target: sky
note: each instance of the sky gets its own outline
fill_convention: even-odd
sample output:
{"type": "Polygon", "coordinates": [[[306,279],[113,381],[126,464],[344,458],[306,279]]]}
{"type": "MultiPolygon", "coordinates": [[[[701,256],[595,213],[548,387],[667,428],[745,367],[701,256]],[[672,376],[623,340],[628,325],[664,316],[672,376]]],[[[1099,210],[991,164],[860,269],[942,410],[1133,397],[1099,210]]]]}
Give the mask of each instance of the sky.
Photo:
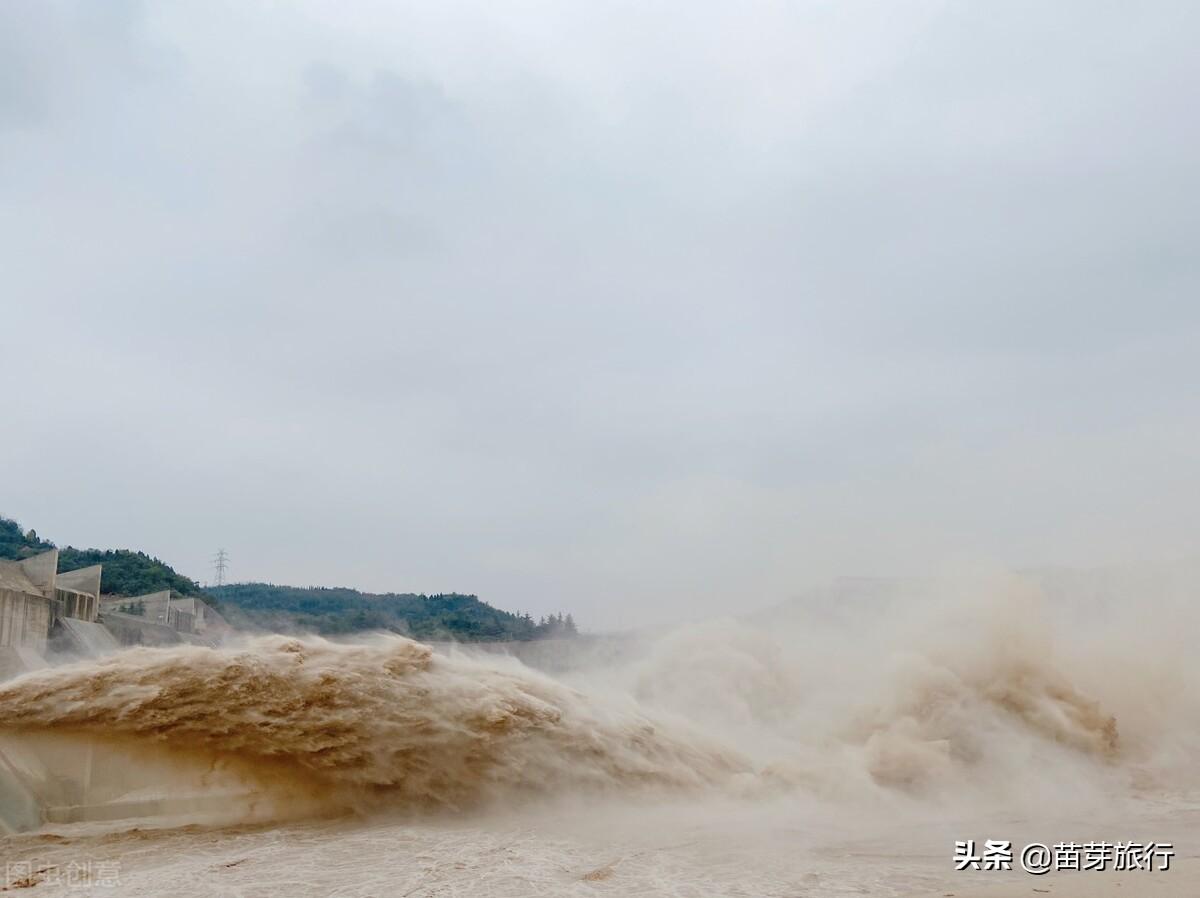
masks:
{"type": "Polygon", "coordinates": [[[1200,522],[1200,118],[1195,114],[1200,6],[1192,2],[831,2],[373,2],[75,2],[15,0],[0,5],[0,353],[7,376],[0,450],[0,512],[62,545],[142,548],[204,583],[217,548],[229,550],[231,579],[421,592],[466,591],[511,611],[572,611],[583,627],[600,630],[770,605],[838,575],[924,575],[964,565],[1091,565],[1195,555],[1200,522]]]}

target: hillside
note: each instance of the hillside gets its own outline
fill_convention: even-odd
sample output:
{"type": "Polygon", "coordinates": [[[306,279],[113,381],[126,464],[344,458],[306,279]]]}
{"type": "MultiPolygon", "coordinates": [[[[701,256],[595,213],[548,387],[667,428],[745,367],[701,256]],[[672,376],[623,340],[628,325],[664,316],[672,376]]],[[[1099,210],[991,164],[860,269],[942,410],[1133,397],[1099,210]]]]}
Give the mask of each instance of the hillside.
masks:
{"type": "MultiPolygon", "coordinates": [[[[407,593],[370,594],[347,588],[293,587],[261,583],[250,583],[204,589],[163,561],[139,551],[127,550],[78,549],[68,546],[59,549],[59,572],[64,572],[95,564],[103,564],[101,591],[107,595],[134,596],[171,588],[177,595],[201,597],[214,606],[235,627],[258,630],[301,631],[331,635],[373,630],[386,630],[425,639],[452,639],[460,641],[528,640],[576,634],[571,615],[557,615],[538,621],[489,606],[473,595],[443,594],[430,596],[407,593]]],[[[38,536],[34,530],[25,531],[14,521],[0,516],[0,558],[20,559],[54,548],[55,544],[38,536]]]]}
{"type": "Polygon", "coordinates": [[[570,615],[535,622],[530,616],[513,614],[490,606],[473,595],[451,594],[424,595],[407,593],[371,594],[352,589],[316,587],[301,588],[262,583],[246,583],[208,589],[219,600],[223,614],[236,626],[258,629],[296,629],[330,635],[369,630],[387,630],[425,639],[446,639],[482,641],[523,640],[572,635],[576,629],[570,615]]]}
{"type": "MultiPolygon", "coordinates": [[[[68,546],[59,549],[59,573],[99,564],[103,565],[101,588],[102,594],[130,596],[170,589],[183,596],[201,595],[200,587],[192,580],[178,573],[169,565],[159,559],[137,551],[125,550],[78,549],[68,546]]],[[[15,521],[0,517],[0,558],[19,559],[55,548],[55,544],[39,537],[34,530],[23,531],[15,521]]]]}

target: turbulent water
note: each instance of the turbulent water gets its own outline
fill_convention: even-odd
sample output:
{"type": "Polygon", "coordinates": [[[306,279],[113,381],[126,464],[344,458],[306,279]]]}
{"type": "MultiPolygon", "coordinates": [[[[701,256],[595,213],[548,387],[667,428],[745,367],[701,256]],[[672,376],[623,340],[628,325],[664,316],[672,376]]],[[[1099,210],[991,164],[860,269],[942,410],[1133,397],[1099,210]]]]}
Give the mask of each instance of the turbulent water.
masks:
{"type": "Polygon", "coordinates": [[[574,788],[613,789],[640,786],[698,788],[719,782],[746,765],[735,754],[698,738],[673,735],[637,712],[592,704],[580,693],[526,669],[502,670],[465,658],[435,657],[430,647],[399,637],[381,637],[366,645],[342,645],[320,641],[267,636],[237,648],[133,649],[97,663],[64,667],[29,676],[0,691],[0,718],[10,730],[52,731],[96,738],[157,744],[176,757],[195,757],[234,765],[246,777],[309,792],[330,802],[391,807],[467,807],[487,800],[574,788]]]}
{"type": "Polygon", "coordinates": [[[185,881],[196,894],[269,894],[279,874],[305,869],[290,889],[297,894],[686,894],[906,894],[941,886],[954,839],[1032,834],[1053,839],[1118,837],[1169,838],[1172,832],[1120,833],[1129,820],[1181,820],[1190,810],[1200,732],[1200,684],[1188,604],[1160,602],[1155,619],[1174,623],[1163,631],[1145,625],[1145,608],[1042,599],[1010,584],[979,599],[922,595],[851,607],[801,607],[763,622],[713,621],[622,643],[619,651],[579,652],[571,669],[557,679],[500,656],[444,652],[392,635],[344,645],[313,638],[267,637],[221,648],[140,649],[40,672],[0,685],[0,737],[70,755],[74,745],[139,762],[90,797],[128,800],[140,784],[159,798],[212,791],[231,796],[192,821],[175,806],[151,834],[122,823],[60,825],[56,842],[25,835],[5,843],[14,856],[64,857],[81,851],[120,859],[129,894],[167,894],[185,881]],[[204,830],[176,828],[203,819],[204,830]]]}

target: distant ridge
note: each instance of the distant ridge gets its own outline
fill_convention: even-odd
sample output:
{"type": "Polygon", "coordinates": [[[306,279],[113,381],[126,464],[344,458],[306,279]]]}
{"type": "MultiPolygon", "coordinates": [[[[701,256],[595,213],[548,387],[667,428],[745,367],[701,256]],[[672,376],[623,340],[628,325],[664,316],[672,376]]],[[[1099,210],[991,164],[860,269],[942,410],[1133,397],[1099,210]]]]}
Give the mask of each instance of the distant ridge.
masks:
{"type": "Polygon", "coordinates": [[[249,629],[296,629],[330,635],[367,630],[387,630],[425,639],[448,639],[478,641],[527,640],[576,634],[572,616],[556,615],[541,621],[495,608],[470,595],[453,593],[429,595],[406,593],[373,594],[342,587],[294,587],[263,583],[247,583],[208,588],[219,601],[223,612],[233,625],[249,629]]]}
{"type": "MultiPolygon", "coordinates": [[[[430,595],[407,593],[369,594],[351,588],[295,587],[263,583],[250,583],[204,588],[159,559],[135,550],[78,549],[68,546],[59,550],[59,571],[63,572],[97,564],[103,565],[101,595],[137,596],[169,589],[179,596],[203,598],[234,626],[243,629],[335,635],[382,629],[424,639],[449,639],[459,641],[519,641],[576,635],[572,615],[558,614],[535,621],[531,616],[499,610],[472,595],[453,593],[430,595]]],[[[56,547],[54,543],[40,537],[34,530],[24,531],[16,521],[0,516],[0,558],[21,559],[56,547]]]]}

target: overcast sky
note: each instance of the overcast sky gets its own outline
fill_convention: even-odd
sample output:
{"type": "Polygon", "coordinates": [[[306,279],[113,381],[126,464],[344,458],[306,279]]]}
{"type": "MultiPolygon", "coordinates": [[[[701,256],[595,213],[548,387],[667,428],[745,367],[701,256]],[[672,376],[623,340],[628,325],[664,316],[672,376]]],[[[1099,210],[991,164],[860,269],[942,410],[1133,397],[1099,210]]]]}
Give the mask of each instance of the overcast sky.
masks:
{"type": "Polygon", "coordinates": [[[584,627],[603,628],[773,603],[838,574],[918,574],[957,564],[1087,564],[1194,554],[1200,526],[1200,115],[1200,6],[1193,2],[605,2],[8,2],[0,5],[0,354],[7,374],[0,448],[0,511],[64,545],[143,548],[204,582],[217,547],[229,549],[233,578],[404,591],[465,591],[515,611],[573,610],[584,627]]]}

